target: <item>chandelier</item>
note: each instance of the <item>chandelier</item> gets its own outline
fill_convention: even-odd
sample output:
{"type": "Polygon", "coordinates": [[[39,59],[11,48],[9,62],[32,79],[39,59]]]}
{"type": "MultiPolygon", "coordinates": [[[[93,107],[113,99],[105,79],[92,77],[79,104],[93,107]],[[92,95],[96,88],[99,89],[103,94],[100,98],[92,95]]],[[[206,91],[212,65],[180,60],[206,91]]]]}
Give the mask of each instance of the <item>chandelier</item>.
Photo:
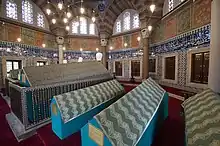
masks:
{"type": "MultiPolygon", "coordinates": [[[[52,3],[49,1],[47,1],[48,5],[47,9],[45,10],[47,15],[49,16],[51,15],[55,15],[50,17],[52,17],[51,21],[53,25],[54,24],[58,23],[57,22],[57,18],[53,16],[57,15],[55,14],[58,13],[62,18],[62,20],[64,24],[65,25],[67,26],[65,28],[68,32],[70,28],[68,25],[69,20],[70,22],[71,17],[73,17],[71,9],[71,7],[75,7],[79,9],[79,13],[80,15],[84,15],[86,10],[85,9],[83,6],[83,0],[78,1],[74,1],[70,3],[66,4],[65,5],[64,0],[59,1],[57,4],[52,3]],[[55,6],[56,9],[58,9],[58,12],[52,12],[52,10],[48,7],[51,5],[55,6]]],[[[92,12],[92,17],[91,19],[94,24],[96,20],[95,14],[95,12],[93,9],[92,12]]],[[[76,19],[77,23],[75,24],[79,25],[80,24],[79,22],[80,20],[78,16],[76,16],[77,20],[76,19]]]]}

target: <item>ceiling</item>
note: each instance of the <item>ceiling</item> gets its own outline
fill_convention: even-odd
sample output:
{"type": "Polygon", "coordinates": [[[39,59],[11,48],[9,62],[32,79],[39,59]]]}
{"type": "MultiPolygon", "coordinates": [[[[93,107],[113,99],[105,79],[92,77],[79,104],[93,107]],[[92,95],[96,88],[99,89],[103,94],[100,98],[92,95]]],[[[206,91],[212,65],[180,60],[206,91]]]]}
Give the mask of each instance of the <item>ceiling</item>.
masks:
{"type": "MultiPolygon", "coordinates": [[[[161,19],[162,15],[163,7],[164,0],[84,0],[83,5],[86,9],[85,15],[89,17],[93,16],[92,15],[92,10],[95,10],[97,19],[96,23],[98,27],[99,31],[99,32],[104,33],[111,35],[113,31],[113,29],[114,23],[117,18],[124,10],[129,9],[134,9],[138,11],[140,15],[140,20],[143,21],[141,22],[146,21],[146,23],[150,25],[154,25],[157,21],[161,19]],[[101,2],[105,4],[105,10],[101,12],[100,10],[99,12],[98,6],[101,2]],[[156,9],[154,13],[150,12],[149,7],[152,3],[156,5],[156,9]]],[[[58,2],[62,0],[49,0],[51,4],[48,4],[46,0],[31,0],[35,3],[45,12],[46,8],[50,8],[53,12],[55,12],[55,17],[58,18],[58,23],[55,25],[50,24],[50,26],[51,30],[55,29],[58,27],[65,27],[63,21],[62,23],[63,16],[64,18],[62,11],[61,11],[56,7],[58,2]]],[[[63,0],[64,4],[67,5],[71,5],[69,9],[73,12],[72,13],[74,19],[74,16],[79,16],[80,14],[79,15],[80,0],[63,0]]],[[[54,16],[49,16],[47,15],[49,22],[51,22],[51,20],[54,16]]]]}

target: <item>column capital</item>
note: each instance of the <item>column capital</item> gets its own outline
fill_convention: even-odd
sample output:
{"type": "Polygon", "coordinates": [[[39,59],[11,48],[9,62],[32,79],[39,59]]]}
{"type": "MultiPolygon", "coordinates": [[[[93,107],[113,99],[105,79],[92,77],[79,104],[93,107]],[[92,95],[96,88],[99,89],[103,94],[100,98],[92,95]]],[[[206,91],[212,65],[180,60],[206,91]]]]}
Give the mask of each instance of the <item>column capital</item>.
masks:
{"type": "Polygon", "coordinates": [[[152,32],[147,29],[149,28],[145,28],[141,29],[141,34],[142,38],[149,38],[149,37],[151,33],[152,32]]]}
{"type": "Polygon", "coordinates": [[[56,41],[58,45],[63,45],[64,43],[64,37],[60,36],[58,36],[57,38],[56,36],[56,41]]]}

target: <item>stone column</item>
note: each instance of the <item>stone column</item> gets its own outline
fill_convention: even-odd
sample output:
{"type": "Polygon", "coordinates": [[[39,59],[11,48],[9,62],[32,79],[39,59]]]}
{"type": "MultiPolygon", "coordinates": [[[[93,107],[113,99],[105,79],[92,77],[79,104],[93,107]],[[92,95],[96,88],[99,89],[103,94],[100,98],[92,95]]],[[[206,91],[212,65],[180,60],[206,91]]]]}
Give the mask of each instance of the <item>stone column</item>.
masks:
{"type": "Polygon", "coordinates": [[[212,0],[211,11],[211,34],[210,51],[209,69],[208,87],[210,88],[214,91],[218,93],[220,93],[220,63],[219,59],[220,53],[220,40],[219,42],[220,34],[220,27],[219,29],[220,23],[220,16],[219,18],[220,10],[220,0],[212,0]]]}
{"type": "Polygon", "coordinates": [[[107,59],[108,61],[107,52],[107,46],[108,40],[104,38],[102,38],[100,44],[101,42],[101,51],[103,55],[102,60],[103,65],[106,67],[107,67],[107,59]]]}
{"type": "Polygon", "coordinates": [[[146,27],[145,29],[143,29],[141,30],[142,40],[141,39],[142,43],[143,51],[143,56],[142,65],[143,65],[142,67],[143,71],[142,75],[142,79],[147,79],[149,76],[149,35],[150,33],[146,27]]]}
{"type": "Polygon", "coordinates": [[[57,37],[56,40],[58,45],[59,55],[59,64],[62,64],[63,62],[63,50],[64,38],[62,37],[57,37]]]}

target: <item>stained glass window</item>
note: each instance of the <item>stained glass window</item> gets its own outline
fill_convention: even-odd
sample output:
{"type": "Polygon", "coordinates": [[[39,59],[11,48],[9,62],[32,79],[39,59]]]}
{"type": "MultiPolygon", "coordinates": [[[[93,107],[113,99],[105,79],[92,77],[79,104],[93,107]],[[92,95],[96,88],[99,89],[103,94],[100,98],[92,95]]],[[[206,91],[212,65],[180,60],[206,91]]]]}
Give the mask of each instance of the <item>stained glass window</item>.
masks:
{"type": "Polygon", "coordinates": [[[95,35],[95,24],[93,23],[91,23],[89,27],[89,34],[91,35],[95,35]]]}
{"type": "Polygon", "coordinates": [[[174,6],[173,0],[169,0],[169,11],[173,10],[173,4],[174,6]]]}
{"type": "Polygon", "coordinates": [[[138,28],[139,26],[139,15],[137,14],[133,16],[133,28],[138,28]]]}
{"type": "Polygon", "coordinates": [[[33,6],[29,1],[25,0],[23,0],[22,3],[22,18],[23,22],[30,23],[28,24],[33,24],[33,6]]]}
{"type": "Polygon", "coordinates": [[[43,15],[38,13],[37,18],[37,25],[40,27],[44,27],[44,16],[43,15]]]}
{"type": "Polygon", "coordinates": [[[123,17],[124,21],[124,25],[123,23],[124,27],[123,25],[124,31],[131,29],[130,28],[130,13],[129,12],[125,12],[123,17]]]}
{"type": "Polygon", "coordinates": [[[117,21],[116,24],[116,31],[117,33],[121,32],[121,21],[117,21]]]}
{"type": "Polygon", "coordinates": [[[7,0],[6,5],[6,16],[13,19],[17,19],[17,7],[16,2],[15,4],[13,0],[7,0]]]}
{"type": "Polygon", "coordinates": [[[80,34],[87,34],[87,22],[86,18],[82,17],[80,17],[80,34]]]}
{"type": "Polygon", "coordinates": [[[77,34],[78,32],[78,30],[79,22],[75,21],[73,21],[72,24],[72,33],[77,34]]]}

